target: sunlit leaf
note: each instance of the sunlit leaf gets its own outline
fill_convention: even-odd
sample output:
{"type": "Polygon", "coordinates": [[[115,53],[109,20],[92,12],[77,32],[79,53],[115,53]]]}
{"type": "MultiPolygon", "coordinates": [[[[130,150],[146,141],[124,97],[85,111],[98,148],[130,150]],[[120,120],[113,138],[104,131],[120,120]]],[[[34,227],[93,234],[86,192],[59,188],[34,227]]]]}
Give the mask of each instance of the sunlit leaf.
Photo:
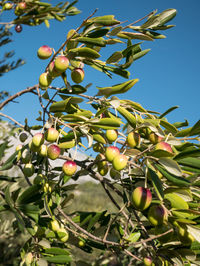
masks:
{"type": "Polygon", "coordinates": [[[187,229],[188,231],[196,240],[197,241],[200,243],[200,228],[196,227],[197,226],[187,225],[187,229]]]}
{"type": "Polygon", "coordinates": [[[132,80],[131,80],[115,85],[111,87],[105,87],[103,88],[97,87],[99,91],[97,95],[99,96],[104,95],[107,97],[112,96],[110,95],[124,93],[126,92],[134,86],[139,80],[138,79],[134,79],[132,80]]]}
{"type": "Polygon", "coordinates": [[[158,164],[153,165],[155,166],[167,180],[172,183],[179,186],[186,186],[184,187],[190,186],[191,182],[186,179],[182,177],[174,175],[165,170],[163,167],[158,164]]]}
{"type": "Polygon", "coordinates": [[[114,63],[115,63],[121,60],[123,57],[122,53],[118,51],[119,52],[114,52],[106,61],[107,64],[114,63]]]}
{"type": "Polygon", "coordinates": [[[171,207],[177,209],[188,209],[189,207],[186,201],[179,196],[175,193],[168,193],[166,194],[165,195],[165,199],[169,200],[170,204],[171,202],[171,207]]]}
{"type": "Polygon", "coordinates": [[[92,18],[88,20],[88,22],[92,22],[98,25],[107,26],[111,26],[121,23],[113,17],[115,16],[113,15],[104,15],[106,16],[101,16],[92,18]]]}
{"type": "Polygon", "coordinates": [[[178,163],[177,163],[173,160],[169,158],[163,157],[165,158],[161,158],[158,160],[161,165],[163,165],[168,172],[173,174],[177,176],[182,176],[182,172],[180,167],[179,167],[178,163]]]}

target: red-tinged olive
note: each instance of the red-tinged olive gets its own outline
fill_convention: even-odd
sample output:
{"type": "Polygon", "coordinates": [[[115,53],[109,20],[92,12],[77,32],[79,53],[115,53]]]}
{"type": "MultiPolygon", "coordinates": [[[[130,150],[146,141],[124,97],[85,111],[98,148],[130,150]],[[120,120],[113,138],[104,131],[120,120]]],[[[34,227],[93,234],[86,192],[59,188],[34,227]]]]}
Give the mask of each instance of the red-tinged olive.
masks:
{"type": "Polygon", "coordinates": [[[68,67],[69,65],[69,61],[67,57],[63,56],[60,56],[56,57],[56,58],[54,62],[54,66],[56,71],[60,73],[64,72],[68,67]]]}
{"type": "Polygon", "coordinates": [[[49,146],[47,150],[47,157],[51,159],[52,160],[54,160],[58,158],[61,152],[61,150],[58,146],[58,145],[53,144],[49,146]]]}
{"type": "Polygon", "coordinates": [[[44,45],[40,47],[37,52],[37,56],[41,59],[49,59],[47,58],[51,57],[52,53],[52,49],[48,46],[46,45],[44,45]]]}
{"type": "Polygon", "coordinates": [[[75,162],[71,160],[66,160],[68,161],[64,161],[66,162],[64,163],[62,168],[64,173],[68,176],[72,176],[76,171],[77,170],[77,166],[76,162],[75,162]]]}
{"type": "Polygon", "coordinates": [[[120,154],[120,151],[118,147],[114,146],[110,146],[106,148],[105,155],[106,159],[110,162],[112,162],[115,157],[120,154]]]}
{"type": "Polygon", "coordinates": [[[151,224],[155,226],[161,225],[165,223],[168,219],[168,215],[165,208],[163,206],[159,205],[154,205],[152,206],[151,206],[148,212],[148,218],[151,224]]]}
{"type": "Polygon", "coordinates": [[[142,211],[148,208],[150,205],[152,201],[152,196],[151,191],[147,188],[141,187],[136,187],[132,193],[132,198],[131,196],[133,206],[138,210],[142,211]]]}

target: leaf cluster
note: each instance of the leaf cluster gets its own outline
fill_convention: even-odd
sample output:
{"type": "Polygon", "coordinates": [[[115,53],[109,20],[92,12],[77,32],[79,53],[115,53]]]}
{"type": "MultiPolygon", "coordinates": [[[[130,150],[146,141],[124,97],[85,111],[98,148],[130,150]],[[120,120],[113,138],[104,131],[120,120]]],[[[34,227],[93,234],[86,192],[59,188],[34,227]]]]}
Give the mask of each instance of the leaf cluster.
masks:
{"type": "MultiPolygon", "coordinates": [[[[168,9],[160,13],[153,12],[138,21],[147,20],[140,26],[135,26],[136,22],[126,25],[116,19],[113,15],[97,16],[92,15],[82,22],[78,28],[69,31],[63,45],[51,56],[44,71],[51,81],[45,88],[37,84],[26,92],[33,92],[38,97],[41,107],[36,125],[30,127],[26,118],[24,126],[17,129],[28,135],[22,146],[5,159],[5,154],[8,148],[9,142],[5,137],[0,145],[0,178],[2,183],[0,212],[13,214],[14,222],[13,228],[21,234],[28,235],[28,239],[21,250],[21,263],[32,265],[47,265],[51,263],[58,265],[82,264],[79,254],[93,258],[93,265],[117,264],[122,265],[143,265],[144,258],[149,257],[153,260],[152,265],[199,265],[200,219],[199,204],[200,186],[199,182],[200,166],[200,120],[190,127],[187,121],[170,123],[166,116],[178,107],[173,106],[161,114],[145,108],[140,104],[129,99],[121,99],[115,96],[124,93],[136,86],[138,79],[129,79],[130,73],[127,69],[138,59],[145,55],[149,50],[142,50],[141,45],[143,41],[151,41],[164,38],[158,31],[170,29],[173,25],[166,25],[176,14],[176,9],[168,9]],[[92,95],[91,84],[81,85],[77,81],[67,79],[68,74],[78,69],[87,76],[91,66],[110,77],[115,74],[128,79],[128,81],[98,89],[97,95],[92,95]],[[100,208],[83,210],[81,203],[75,208],[73,204],[80,196],[79,183],[89,177],[101,186],[103,197],[100,208]],[[44,135],[44,144],[48,147],[53,143],[46,136],[49,128],[55,128],[59,133],[54,143],[62,152],[54,164],[49,156],[40,153],[41,144],[34,146],[33,139],[36,130],[44,135]],[[134,204],[133,191],[138,187],[147,188],[152,197],[149,207],[137,208],[134,204]],[[124,168],[119,170],[116,164],[107,158],[107,148],[115,146],[127,163],[124,168]],[[69,61],[69,68],[55,76],[51,75],[49,67],[60,55],[69,61]],[[65,174],[63,161],[72,161],[77,165],[77,171],[72,175],[65,174]],[[123,49],[115,51],[114,48],[104,61],[99,59],[108,46],[116,47],[115,44],[120,44],[123,49]],[[151,207],[159,206],[163,211],[156,219],[156,224],[152,222],[151,207]],[[58,88],[52,85],[59,75],[63,81],[63,87],[58,88]],[[115,140],[110,141],[109,132],[117,134],[115,140]],[[27,174],[27,161],[33,172],[27,174]],[[14,167],[21,173],[14,177],[14,167]],[[82,103],[88,104],[88,108],[83,108],[82,103]],[[85,149],[85,156],[78,152],[85,149]],[[85,65],[89,65],[84,73],[83,70],[85,65]],[[131,143],[129,136],[134,136],[131,143]],[[21,182],[27,182],[21,187],[21,182]],[[106,202],[112,205],[111,209],[106,202]],[[23,154],[28,154],[28,158],[23,154]]],[[[38,1],[36,10],[41,14],[52,13],[53,6],[38,1]]],[[[76,1],[71,4],[53,7],[55,12],[67,13],[76,1]]],[[[17,22],[30,23],[28,14],[20,15],[17,22]]],[[[95,190],[92,198],[98,194],[95,190]]],[[[89,259],[83,265],[89,265],[89,259]]],[[[145,201],[144,194],[140,201],[145,201]]],[[[47,19],[42,15],[40,20],[47,19]]],[[[91,185],[91,191],[95,188],[91,185]]],[[[11,96],[10,101],[15,97],[11,96]]]]}

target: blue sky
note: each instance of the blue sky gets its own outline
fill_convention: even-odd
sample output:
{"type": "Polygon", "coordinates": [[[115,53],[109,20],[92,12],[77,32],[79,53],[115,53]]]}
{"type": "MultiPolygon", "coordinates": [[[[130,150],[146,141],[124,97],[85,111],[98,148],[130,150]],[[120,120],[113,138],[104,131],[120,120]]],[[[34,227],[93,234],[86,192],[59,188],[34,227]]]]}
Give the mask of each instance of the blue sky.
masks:
{"type": "MultiPolygon", "coordinates": [[[[200,0],[194,0],[190,1],[170,0],[166,1],[156,0],[149,1],[145,0],[136,1],[132,0],[125,0],[121,1],[111,0],[103,0],[99,1],[91,0],[80,0],[76,5],[83,13],[73,17],[68,17],[64,22],[50,21],[50,27],[49,29],[42,25],[38,27],[33,27],[23,26],[23,31],[19,34],[13,30],[12,43],[6,46],[6,49],[15,50],[15,58],[21,58],[25,59],[27,63],[22,67],[7,74],[1,78],[0,90],[7,90],[12,94],[29,86],[32,86],[38,83],[39,75],[44,71],[47,61],[39,60],[36,54],[39,47],[46,44],[57,50],[64,41],[67,33],[69,29],[78,27],[81,21],[91,14],[98,7],[97,16],[112,14],[120,21],[128,20],[130,23],[142,17],[157,8],[159,13],[168,8],[176,8],[178,13],[174,20],[170,23],[177,26],[162,33],[168,37],[166,39],[147,42],[142,45],[142,49],[151,48],[151,52],[136,62],[128,69],[131,73],[130,78],[139,78],[140,81],[128,92],[122,96],[125,99],[131,99],[136,102],[138,102],[147,109],[157,111],[162,113],[170,107],[177,105],[180,107],[167,116],[169,122],[189,120],[190,126],[200,119],[199,103],[200,95],[199,81],[200,61],[200,52],[199,47],[200,39],[199,28],[200,24],[199,19],[200,0]]],[[[37,124],[35,120],[38,116],[38,112],[40,108],[37,98],[33,94],[28,94],[18,98],[19,103],[10,103],[2,112],[13,117],[18,121],[23,123],[26,116],[31,124],[37,124]]],[[[111,79],[105,75],[87,67],[83,84],[94,83],[87,94],[92,95],[97,93],[96,86],[103,87],[127,81],[121,77],[115,76],[111,79]]],[[[8,21],[11,19],[9,12],[5,12],[1,21],[8,21]]],[[[57,3],[61,1],[51,1],[51,3],[57,3]]],[[[61,80],[57,83],[63,85],[61,80]]],[[[2,49],[1,54],[5,51],[2,49]]]]}

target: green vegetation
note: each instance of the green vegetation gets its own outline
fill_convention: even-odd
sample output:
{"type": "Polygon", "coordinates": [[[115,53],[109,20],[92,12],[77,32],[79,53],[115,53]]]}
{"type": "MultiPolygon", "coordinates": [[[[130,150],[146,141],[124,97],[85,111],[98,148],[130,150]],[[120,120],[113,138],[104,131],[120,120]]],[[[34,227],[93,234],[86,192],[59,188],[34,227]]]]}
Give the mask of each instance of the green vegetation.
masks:
{"type": "MultiPolygon", "coordinates": [[[[1,265],[41,266],[66,265],[76,266],[96,265],[147,265],[158,266],[181,265],[200,265],[200,214],[199,210],[200,188],[199,178],[200,168],[200,120],[189,128],[187,122],[169,123],[166,116],[177,107],[168,108],[163,114],[146,109],[130,99],[120,99],[119,95],[125,93],[138,83],[139,79],[130,79],[131,73],[128,69],[134,62],[147,54],[151,49],[142,49],[143,42],[164,38],[162,31],[174,27],[168,24],[176,15],[176,10],[171,8],[160,12],[154,11],[135,22],[120,22],[112,15],[96,16],[96,10],[82,22],[76,30],[71,29],[65,35],[63,43],[57,50],[47,45],[37,48],[38,64],[43,60],[47,62],[43,72],[38,78],[38,83],[4,99],[0,104],[0,111],[11,102],[26,93],[33,93],[40,103],[39,116],[31,127],[27,118],[23,125],[11,117],[0,112],[0,115],[15,123],[15,127],[1,122],[2,132],[0,144],[0,203],[2,240],[1,240],[1,265]],[[110,77],[117,75],[128,80],[111,86],[97,87],[98,93],[93,96],[89,85],[84,86],[82,81],[90,77],[91,67],[110,77]],[[81,146],[85,148],[85,159],[82,159],[78,150],[81,146]],[[58,77],[62,82],[61,87],[54,87],[54,81],[58,77]],[[11,154],[7,154],[11,144],[11,137],[15,140],[11,154]],[[91,177],[94,182],[84,182],[84,176],[91,177]],[[108,46],[113,48],[109,54],[105,52],[108,46]],[[87,103],[89,107],[85,110],[82,103],[87,103]],[[108,59],[102,61],[104,54],[108,59]],[[95,156],[91,158],[91,149],[95,156]],[[70,75],[72,80],[67,80],[70,75]]],[[[49,3],[32,0],[27,0],[20,3],[0,1],[2,12],[14,12],[16,16],[12,22],[4,23],[15,27],[16,32],[20,33],[23,29],[22,25],[37,26],[43,23],[48,27],[51,19],[62,21],[68,16],[78,14],[79,10],[75,6],[78,1],[61,3],[55,6],[49,3]]],[[[1,99],[8,95],[3,93],[1,99]]]]}

